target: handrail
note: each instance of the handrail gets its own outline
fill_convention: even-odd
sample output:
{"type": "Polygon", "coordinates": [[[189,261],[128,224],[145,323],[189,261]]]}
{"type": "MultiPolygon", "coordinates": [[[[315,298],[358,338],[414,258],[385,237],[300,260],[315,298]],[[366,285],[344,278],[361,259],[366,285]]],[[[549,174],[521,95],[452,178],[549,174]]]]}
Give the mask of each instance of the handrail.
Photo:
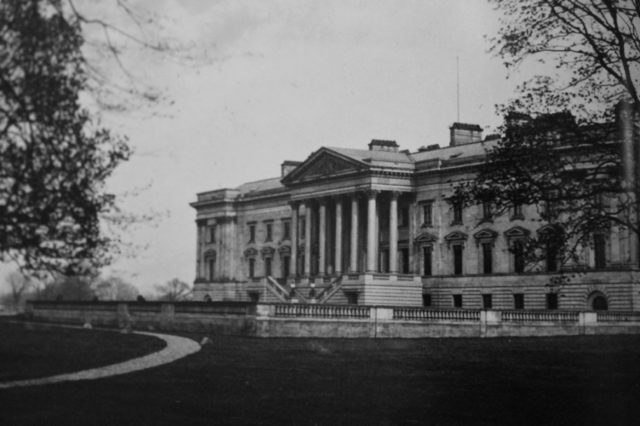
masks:
{"type": "Polygon", "coordinates": [[[298,290],[298,287],[293,287],[293,292],[295,295],[295,297],[299,298],[302,302],[303,303],[309,303],[309,300],[303,295],[301,291],[298,290]]]}
{"type": "Polygon", "coordinates": [[[267,275],[266,282],[270,285],[265,286],[270,289],[275,296],[279,298],[283,302],[289,301],[289,292],[272,277],[267,275]]]}
{"type": "Polygon", "coordinates": [[[318,303],[323,304],[333,296],[340,288],[342,284],[342,277],[338,276],[330,282],[328,286],[323,289],[317,296],[318,303]]]}

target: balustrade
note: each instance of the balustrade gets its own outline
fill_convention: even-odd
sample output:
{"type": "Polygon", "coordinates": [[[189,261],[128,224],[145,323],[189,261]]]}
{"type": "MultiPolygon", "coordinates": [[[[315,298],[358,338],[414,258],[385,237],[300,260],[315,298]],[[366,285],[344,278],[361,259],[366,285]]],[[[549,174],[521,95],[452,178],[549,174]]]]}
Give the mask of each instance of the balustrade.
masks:
{"type": "Polygon", "coordinates": [[[597,311],[597,322],[640,322],[640,312],[623,312],[601,311],[597,311]]]}
{"type": "Polygon", "coordinates": [[[436,321],[440,320],[453,321],[480,321],[480,311],[476,310],[433,310],[420,308],[402,307],[395,307],[393,310],[393,319],[408,320],[419,320],[436,321]]]}
{"type": "Polygon", "coordinates": [[[578,322],[579,316],[579,312],[563,311],[534,311],[519,310],[515,311],[501,311],[502,321],[507,322],[578,322]]]}
{"type": "Polygon", "coordinates": [[[368,319],[370,315],[370,307],[362,306],[354,306],[348,305],[344,306],[330,305],[313,305],[291,304],[277,304],[275,307],[275,317],[281,317],[326,318],[332,319],[347,318],[357,318],[368,319]]]}

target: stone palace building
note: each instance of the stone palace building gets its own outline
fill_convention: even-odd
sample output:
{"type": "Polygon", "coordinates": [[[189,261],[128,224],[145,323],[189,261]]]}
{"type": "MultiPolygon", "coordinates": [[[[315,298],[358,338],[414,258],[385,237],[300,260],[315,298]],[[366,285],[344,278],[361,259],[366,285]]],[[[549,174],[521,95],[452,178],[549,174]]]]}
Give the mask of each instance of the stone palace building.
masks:
{"type": "Polygon", "coordinates": [[[197,194],[197,200],[191,204],[197,212],[197,255],[194,294],[196,300],[219,300],[408,306],[423,306],[435,308],[504,309],[581,309],[640,310],[640,279],[637,236],[625,229],[614,226],[611,232],[584,249],[581,272],[573,274],[568,282],[554,286],[551,278],[559,274],[557,262],[549,258],[545,264],[530,268],[509,247],[541,229],[537,205],[514,206],[510,214],[497,216],[484,206],[463,207],[452,198],[455,184],[473,178],[475,169],[484,161],[486,152],[500,140],[491,136],[483,138],[481,126],[455,122],[450,128],[450,146],[430,145],[413,152],[401,149],[395,141],[373,139],[366,149],[321,147],[302,162],[283,161],[279,177],[244,184],[236,188],[213,190],[197,194]]]}

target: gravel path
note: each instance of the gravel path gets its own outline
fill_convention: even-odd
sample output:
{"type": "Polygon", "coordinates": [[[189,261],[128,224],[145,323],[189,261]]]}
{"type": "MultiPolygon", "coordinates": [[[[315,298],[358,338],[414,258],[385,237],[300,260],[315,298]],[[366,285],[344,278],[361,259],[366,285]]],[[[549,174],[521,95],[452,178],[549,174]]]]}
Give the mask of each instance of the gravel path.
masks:
{"type": "Polygon", "coordinates": [[[42,385],[69,381],[92,380],[139,371],[169,363],[199,351],[200,349],[200,344],[190,339],[176,336],[157,333],[143,332],[133,332],[133,333],[157,337],[165,341],[167,345],[164,349],[148,355],[119,363],[72,373],[56,375],[42,378],[21,380],[0,383],[0,389],[28,386],[42,385]]]}

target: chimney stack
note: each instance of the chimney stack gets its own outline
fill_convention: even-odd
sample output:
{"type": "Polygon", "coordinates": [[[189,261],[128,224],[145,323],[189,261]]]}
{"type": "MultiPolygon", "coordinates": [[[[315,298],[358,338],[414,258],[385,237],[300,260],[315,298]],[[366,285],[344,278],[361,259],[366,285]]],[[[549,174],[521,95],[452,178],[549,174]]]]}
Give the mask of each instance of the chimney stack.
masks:
{"type": "Polygon", "coordinates": [[[390,140],[382,140],[372,139],[368,146],[370,151],[383,151],[398,152],[399,146],[396,141],[390,140]]]}
{"type": "Polygon", "coordinates": [[[450,146],[456,146],[468,144],[482,141],[482,134],[483,130],[478,124],[472,124],[456,122],[450,127],[450,146]]]}

